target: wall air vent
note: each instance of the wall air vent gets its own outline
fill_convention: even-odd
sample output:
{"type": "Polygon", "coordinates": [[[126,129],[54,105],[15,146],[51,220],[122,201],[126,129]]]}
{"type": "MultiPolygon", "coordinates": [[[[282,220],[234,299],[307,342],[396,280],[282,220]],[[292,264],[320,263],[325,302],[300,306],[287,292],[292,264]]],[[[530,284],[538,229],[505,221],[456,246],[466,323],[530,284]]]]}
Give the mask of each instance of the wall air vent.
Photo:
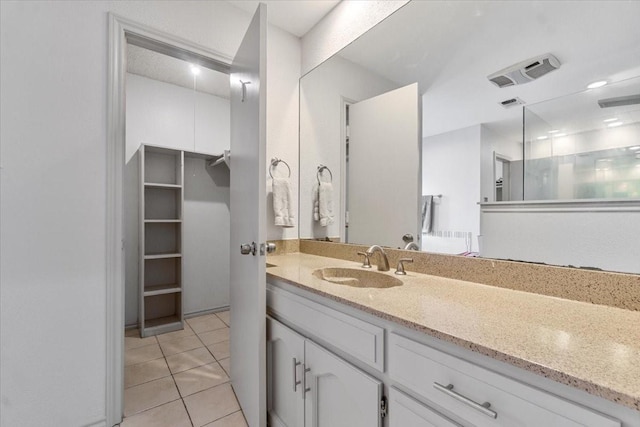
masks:
{"type": "Polygon", "coordinates": [[[529,59],[513,65],[490,75],[486,77],[493,83],[500,88],[527,83],[553,71],[560,67],[560,63],[556,57],[549,53],[529,59]]]}
{"type": "Polygon", "coordinates": [[[601,108],[606,108],[624,106],[640,104],[640,94],[634,94],[636,95],[622,96],[623,97],[610,98],[598,100],[598,103],[601,108]]]}
{"type": "Polygon", "coordinates": [[[512,98],[501,102],[500,103],[503,107],[508,108],[519,105],[522,105],[526,103],[521,99],[517,97],[516,98],[512,98]]]}

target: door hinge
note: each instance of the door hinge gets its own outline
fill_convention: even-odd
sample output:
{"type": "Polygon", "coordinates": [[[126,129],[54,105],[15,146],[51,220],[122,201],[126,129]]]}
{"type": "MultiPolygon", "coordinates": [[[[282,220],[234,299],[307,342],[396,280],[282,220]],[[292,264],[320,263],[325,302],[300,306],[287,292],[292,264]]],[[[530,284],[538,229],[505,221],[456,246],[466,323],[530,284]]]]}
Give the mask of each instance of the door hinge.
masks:
{"type": "Polygon", "coordinates": [[[381,418],[385,418],[386,417],[388,412],[387,400],[388,399],[384,396],[383,395],[380,401],[380,414],[381,418]]]}

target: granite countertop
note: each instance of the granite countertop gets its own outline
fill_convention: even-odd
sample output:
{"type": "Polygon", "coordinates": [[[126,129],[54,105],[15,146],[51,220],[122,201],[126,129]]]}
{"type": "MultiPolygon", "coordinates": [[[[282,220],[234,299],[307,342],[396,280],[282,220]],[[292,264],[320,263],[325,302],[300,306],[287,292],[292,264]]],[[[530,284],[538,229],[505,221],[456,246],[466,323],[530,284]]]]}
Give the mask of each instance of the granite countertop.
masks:
{"type": "Polygon", "coordinates": [[[403,280],[402,286],[383,289],[371,288],[359,288],[331,283],[312,276],[313,270],[326,267],[344,267],[359,268],[359,263],[301,253],[270,256],[267,261],[275,266],[267,268],[267,277],[277,278],[300,288],[362,310],[379,317],[458,345],[631,408],[640,411],[640,312],[495,287],[464,281],[410,272],[405,276],[393,275],[394,268],[385,273],[403,280]]]}

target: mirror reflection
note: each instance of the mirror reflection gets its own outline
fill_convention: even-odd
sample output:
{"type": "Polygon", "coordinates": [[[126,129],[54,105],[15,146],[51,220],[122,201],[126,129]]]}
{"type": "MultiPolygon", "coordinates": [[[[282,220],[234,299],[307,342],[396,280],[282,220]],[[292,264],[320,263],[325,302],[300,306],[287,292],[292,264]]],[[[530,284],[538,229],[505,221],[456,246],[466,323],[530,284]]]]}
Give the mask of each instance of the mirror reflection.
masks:
{"type": "MultiPolygon", "coordinates": [[[[396,248],[415,247],[427,251],[631,271],[637,271],[621,248],[616,262],[600,264],[591,254],[578,259],[550,255],[570,251],[571,245],[580,245],[579,233],[610,218],[570,218],[576,228],[566,236],[549,236],[547,254],[517,252],[514,247],[528,247],[530,237],[511,233],[511,245],[496,245],[497,236],[505,237],[494,221],[495,205],[509,206],[512,226],[527,230],[535,224],[521,212],[533,209],[524,202],[555,211],[558,203],[585,199],[598,204],[597,212],[606,212],[608,200],[629,201],[622,210],[637,212],[640,180],[636,146],[640,145],[639,120],[640,30],[632,18],[640,13],[640,5],[633,3],[592,2],[588,8],[567,2],[418,2],[412,1],[300,80],[300,237],[365,244],[379,244],[396,248]],[[332,221],[324,225],[313,216],[320,185],[315,181],[317,166],[326,164],[332,171],[332,221]],[[407,96],[403,105],[390,98],[412,88],[417,93],[417,106],[407,96]],[[587,84],[603,79],[605,86],[587,89],[587,84]],[[605,107],[598,102],[612,100],[605,107]]],[[[590,240],[605,242],[603,235],[591,232],[590,240]]],[[[584,203],[570,209],[585,209],[584,203]]],[[[537,238],[544,241],[546,229],[537,238]]]]}

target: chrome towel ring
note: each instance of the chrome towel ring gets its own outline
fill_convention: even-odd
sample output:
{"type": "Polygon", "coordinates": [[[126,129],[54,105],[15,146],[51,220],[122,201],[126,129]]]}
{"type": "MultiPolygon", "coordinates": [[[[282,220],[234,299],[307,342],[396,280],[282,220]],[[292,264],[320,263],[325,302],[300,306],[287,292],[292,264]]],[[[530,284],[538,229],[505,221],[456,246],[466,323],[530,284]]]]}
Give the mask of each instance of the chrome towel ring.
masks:
{"type": "Polygon", "coordinates": [[[330,181],[328,182],[332,182],[333,177],[331,171],[327,166],[320,164],[317,169],[317,176],[318,184],[320,184],[321,180],[322,172],[325,170],[329,172],[330,176],[330,181]]]}
{"type": "Polygon", "coordinates": [[[276,167],[279,163],[284,163],[288,170],[288,177],[292,176],[291,175],[291,170],[287,162],[281,159],[274,157],[271,161],[269,169],[269,174],[273,180],[274,177],[272,173],[272,169],[276,167]]]}

